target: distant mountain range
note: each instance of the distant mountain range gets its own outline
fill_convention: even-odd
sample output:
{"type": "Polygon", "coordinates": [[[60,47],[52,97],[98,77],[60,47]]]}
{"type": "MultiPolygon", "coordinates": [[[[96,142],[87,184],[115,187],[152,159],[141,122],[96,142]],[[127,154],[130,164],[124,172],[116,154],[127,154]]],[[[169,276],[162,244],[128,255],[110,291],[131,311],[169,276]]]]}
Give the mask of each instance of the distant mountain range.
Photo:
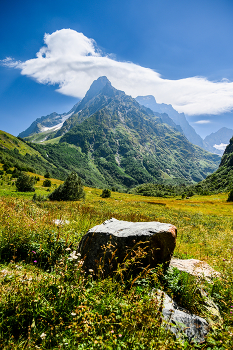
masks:
{"type": "Polygon", "coordinates": [[[225,127],[223,127],[216,132],[209,135],[205,137],[204,141],[211,146],[217,150],[221,151],[223,153],[226,147],[229,143],[233,135],[233,130],[225,127]]]}
{"type": "MultiPolygon", "coordinates": [[[[233,186],[232,187],[233,181],[233,136],[230,140],[230,142],[227,146],[222,157],[221,162],[218,169],[212,174],[211,174],[203,181],[196,185],[196,187],[206,191],[206,193],[211,192],[215,192],[217,193],[222,192],[226,192],[230,190],[232,190],[233,186]]],[[[214,137],[213,135],[212,142],[214,142],[214,137]]]]}
{"type": "MultiPolygon", "coordinates": [[[[160,114],[160,118],[166,123],[184,134],[189,141],[195,145],[199,146],[212,153],[222,155],[230,139],[233,135],[233,129],[223,128],[214,133],[206,136],[204,140],[197,134],[195,130],[188,122],[184,114],[185,113],[179,113],[170,105],[157,103],[154,97],[150,95],[148,96],[138,96],[136,99],[137,102],[155,112],[160,114]]],[[[72,109],[68,113],[58,114],[55,112],[49,115],[36,119],[25,131],[21,132],[18,136],[32,142],[44,142],[59,137],[72,128],[76,121],[77,113],[81,111],[84,106],[104,87],[107,81],[107,77],[100,77],[98,80],[94,81],[83,100],[74,105],[72,109]]]]}
{"type": "MultiPolygon", "coordinates": [[[[54,113],[38,119],[26,130],[19,135],[26,140],[31,141],[30,146],[56,167],[65,169],[74,170],[82,177],[87,185],[98,186],[115,186],[122,189],[130,188],[142,183],[167,181],[171,183],[180,182],[198,182],[217,169],[220,159],[218,155],[211,154],[189,142],[185,135],[179,118],[175,120],[169,117],[167,113],[154,112],[150,109],[140,104],[136,100],[113,87],[106,77],[101,77],[93,83],[83,99],[76,104],[69,112],[61,115],[54,113]]],[[[194,136],[198,139],[198,135],[189,125],[182,114],[183,125],[190,129],[194,136]]]]}
{"type": "Polygon", "coordinates": [[[171,105],[163,104],[158,104],[153,96],[138,96],[136,99],[139,103],[149,108],[155,112],[165,113],[179,126],[180,126],[184,134],[190,142],[201,147],[210,152],[222,155],[229,141],[233,135],[233,130],[226,128],[222,128],[216,132],[206,136],[204,140],[198,135],[194,129],[188,122],[184,114],[185,113],[178,113],[171,105]]]}

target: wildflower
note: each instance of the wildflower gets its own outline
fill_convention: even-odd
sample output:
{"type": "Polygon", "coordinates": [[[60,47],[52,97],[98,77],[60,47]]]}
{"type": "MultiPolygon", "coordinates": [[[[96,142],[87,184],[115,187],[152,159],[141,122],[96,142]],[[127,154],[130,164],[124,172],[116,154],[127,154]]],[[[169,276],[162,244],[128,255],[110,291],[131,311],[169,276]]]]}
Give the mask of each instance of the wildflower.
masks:
{"type": "Polygon", "coordinates": [[[114,330],[111,330],[111,333],[114,333],[114,330]]]}
{"type": "Polygon", "coordinates": [[[43,332],[40,336],[42,340],[46,338],[46,334],[44,333],[43,332]]]}
{"type": "Polygon", "coordinates": [[[71,314],[72,316],[76,316],[76,313],[72,312],[71,314]]]}
{"type": "Polygon", "coordinates": [[[225,261],[225,259],[222,260],[225,261]]]}
{"type": "Polygon", "coordinates": [[[64,250],[69,251],[72,249],[69,247],[64,250]]]}
{"type": "Polygon", "coordinates": [[[69,260],[73,260],[78,259],[78,257],[80,256],[76,255],[76,251],[72,251],[74,252],[70,253],[70,255],[68,259],[69,260]]]}
{"type": "Polygon", "coordinates": [[[89,269],[89,272],[92,273],[94,272],[93,269],[89,269]]]}
{"type": "Polygon", "coordinates": [[[37,260],[34,260],[34,263],[37,263],[37,260]]]}
{"type": "Polygon", "coordinates": [[[122,337],[122,334],[119,334],[119,337],[122,337]]]}
{"type": "Polygon", "coordinates": [[[36,254],[35,250],[34,252],[33,250],[32,253],[36,254]]]}

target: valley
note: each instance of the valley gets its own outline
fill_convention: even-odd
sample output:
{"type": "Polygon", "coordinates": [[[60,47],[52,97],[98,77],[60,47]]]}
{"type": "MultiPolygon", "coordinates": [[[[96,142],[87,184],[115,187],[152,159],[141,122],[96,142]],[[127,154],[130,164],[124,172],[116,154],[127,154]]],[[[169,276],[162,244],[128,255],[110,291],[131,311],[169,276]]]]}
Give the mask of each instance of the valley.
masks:
{"type": "Polygon", "coordinates": [[[0,327],[3,335],[0,341],[0,347],[4,349],[60,349],[64,347],[82,349],[201,349],[231,349],[233,329],[233,291],[232,287],[233,269],[233,203],[228,201],[228,193],[232,188],[232,138],[222,158],[190,142],[184,133],[185,126],[190,130],[182,115],[183,124],[164,113],[154,112],[123,92],[115,89],[104,76],[93,83],[83,99],[66,114],[53,113],[36,121],[18,138],[3,131],[0,132],[0,250],[0,327]],[[208,264],[218,272],[218,276],[211,279],[199,278],[170,266],[168,271],[159,266],[155,269],[143,269],[136,278],[130,272],[139,263],[142,252],[135,249],[133,259],[120,264],[112,276],[103,278],[84,273],[78,252],[80,240],[88,230],[111,218],[133,222],[155,221],[176,225],[178,232],[173,258],[182,260],[197,259],[208,264]],[[207,319],[211,326],[203,344],[191,342],[186,338],[178,339],[161,324],[162,310],[151,297],[151,289],[165,292],[188,312],[207,319]],[[51,193],[59,188],[72,171],[79,176],[79,182],[85,193],[82,199],[74,201],[52,200],[51,193]],[[16,184],[22,173],[28,175],[34,184],[31,192],[18,192],[16,184]],[[202,297],[204,292],[221,316],[217,317],[207,309],[202,297]],[[103,189],[107,190],[110,198],[104,198],[103,189]]]}
{"type": "Polygon", "coordinates": [[[37,174],[28,173],[39,178],[35,186],[36,194],[45,198],[41,201],[33,201],[33,192],[16,192],[14,184],[6,174],[0,178],[0,222],[1,226],[0,249],[1,260],[0,271],[1,292],[0,297],[1,328],[4,334],[0,341],[1,347],[5,349],[38,348],[45,349],[49,348],[58,349],[61,343],[71,348],[79,346],[99,348],[114,347],[130,347],[143,338],[143,345],[149,348],[170,349],[180,349],[211,348],[230,349],[232,338],[232,315],[230,311],[233,304],[232,278],[233,246],[233,204],[226,202],[227,193],[204,196],[195,195],[189,199],[148,197],[111,191],[111,198],[101,198],[101,189],[85,187],[86,199],[75,202],[52,202],[45,200],[47,194],[63,182],[52,178],[49,190],[43,186],[44,177],[37,174]],[[178,230],[177,242],[173,257],[181,259],[201,259],[221,273],[221,278],[214,279],[211,283],[203,282],[202,287],[211,294],[220,309],[224,324],[215,323],[214,330],[210,332],[203,346],[181,342],[168,332],[164,332],[159,323],[159,314],[148,296],[149,291],[156,286],[175,296],[180,304],[199,315],[206,317],[205,311],[198,307],[197,291],[200,283],[188,274],[170,275],[169,284],[164,284],[159,271],[134,280],[129,278],[123,282],[117,273],[113,278],[95,280],[80,274],[80,266],[78,260],[68,260],[70,252],[76,251],[81,237],[92,227],[112,217],[120,220],[133,221],[158,221],[175,225],[178,230]],[[174,281],[183,281],[180,286],[174,281]],[[178,290],[183,292],[179,298],[178,290]]]}

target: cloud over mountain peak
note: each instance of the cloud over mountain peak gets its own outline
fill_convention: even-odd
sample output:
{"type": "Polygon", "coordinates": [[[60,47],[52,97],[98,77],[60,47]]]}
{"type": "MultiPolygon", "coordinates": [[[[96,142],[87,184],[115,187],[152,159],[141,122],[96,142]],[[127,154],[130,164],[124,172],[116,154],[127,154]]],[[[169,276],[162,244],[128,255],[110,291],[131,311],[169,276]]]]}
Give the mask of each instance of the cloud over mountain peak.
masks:
{"type": "Polygon", "coordinates": [[[10,58],[0,61],[1,64],[12,68],[17,68],[21,70],[21,74],[35,79],[38,83],[47,84],[59,84],[58,91],[63,94],[76,97],[82,98],[94,80],[101,76],[107,76],[115,88],[122,90],[133,97],[147,95],[153,95],[158,103],[162,103],[171,104],[177,111],[186,113],[187,115],[212,114],[218,114],[229,111],[233,109],[233,83],[223,79],[219,82],[213,82],[204,77],[188,77],[184,79],[172,80],[162,78],[160,74],[149,68],[142,67],[131,62],[120,62],[107,55],[102,54],[94,40],[87,37],[83,34],[71,29],[62,29],[50,34],[45,34],[44,39],[45,46],[40,49],[35,58],[20,62],[10,58]]]}

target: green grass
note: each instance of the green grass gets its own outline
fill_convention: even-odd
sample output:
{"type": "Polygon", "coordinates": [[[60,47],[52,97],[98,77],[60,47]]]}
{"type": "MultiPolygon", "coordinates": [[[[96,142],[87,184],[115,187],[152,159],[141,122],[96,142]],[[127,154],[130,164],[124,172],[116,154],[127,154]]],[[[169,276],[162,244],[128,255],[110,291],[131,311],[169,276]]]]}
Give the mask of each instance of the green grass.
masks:
{"type": "MultiPolygon", "coordinates": [[[[86,195],[85,201],[75,202],[32,202],[33,193],[20,193],[15,191],[15,187],[7,184],[9,180],[5,178],[0,183],[0,326],[0,349],[159,349],[231,349],[233,340],[233,273],[233,220],[232,215],[233,205],[226,202],[227,194],[208,196],[194,196],[190,199],[183,200],[149,197],[113,192],[110,198],[101,198],[102,190],[85,187],[86,195]],[[129,275],[125,279],[121,279],[121,267],[113,277],[103,280],[82,274],[81,261],[68,259],[70,251],[75,251],[81,238],[88,229],[112,217],[129,221],[158,221],[174,224],[178,229],[177,243],[174,256],[180,258],[196,258],[208,262],[212,267],[221,272],[222,277],[210,283],[199,282],[191,277],[180,274],[163,278],[160,270],[145,274],[134,281],[129,275]],[[222,325],[216,323],[208,336],[205,344],[196,345],[176,340],[173,335],[161,327],[161,309],[154,299],[150,297],[150,289],[159,287],[177,299],[181,305],[204,317],[208,316],[202,307],[197,305],[197,292],[200,283],[219,307],[224,321],[222,325]],[[57,218],[64,223],[60,225],[54,224],[57,218]]],[[[42,195],[49,194],[42,185],[44,178],[40,175],[40,180],[36,185],[36,193],[42,195]]],[[[52,179],[52,189],[59,185],[62,181],[52,179]]]]}

